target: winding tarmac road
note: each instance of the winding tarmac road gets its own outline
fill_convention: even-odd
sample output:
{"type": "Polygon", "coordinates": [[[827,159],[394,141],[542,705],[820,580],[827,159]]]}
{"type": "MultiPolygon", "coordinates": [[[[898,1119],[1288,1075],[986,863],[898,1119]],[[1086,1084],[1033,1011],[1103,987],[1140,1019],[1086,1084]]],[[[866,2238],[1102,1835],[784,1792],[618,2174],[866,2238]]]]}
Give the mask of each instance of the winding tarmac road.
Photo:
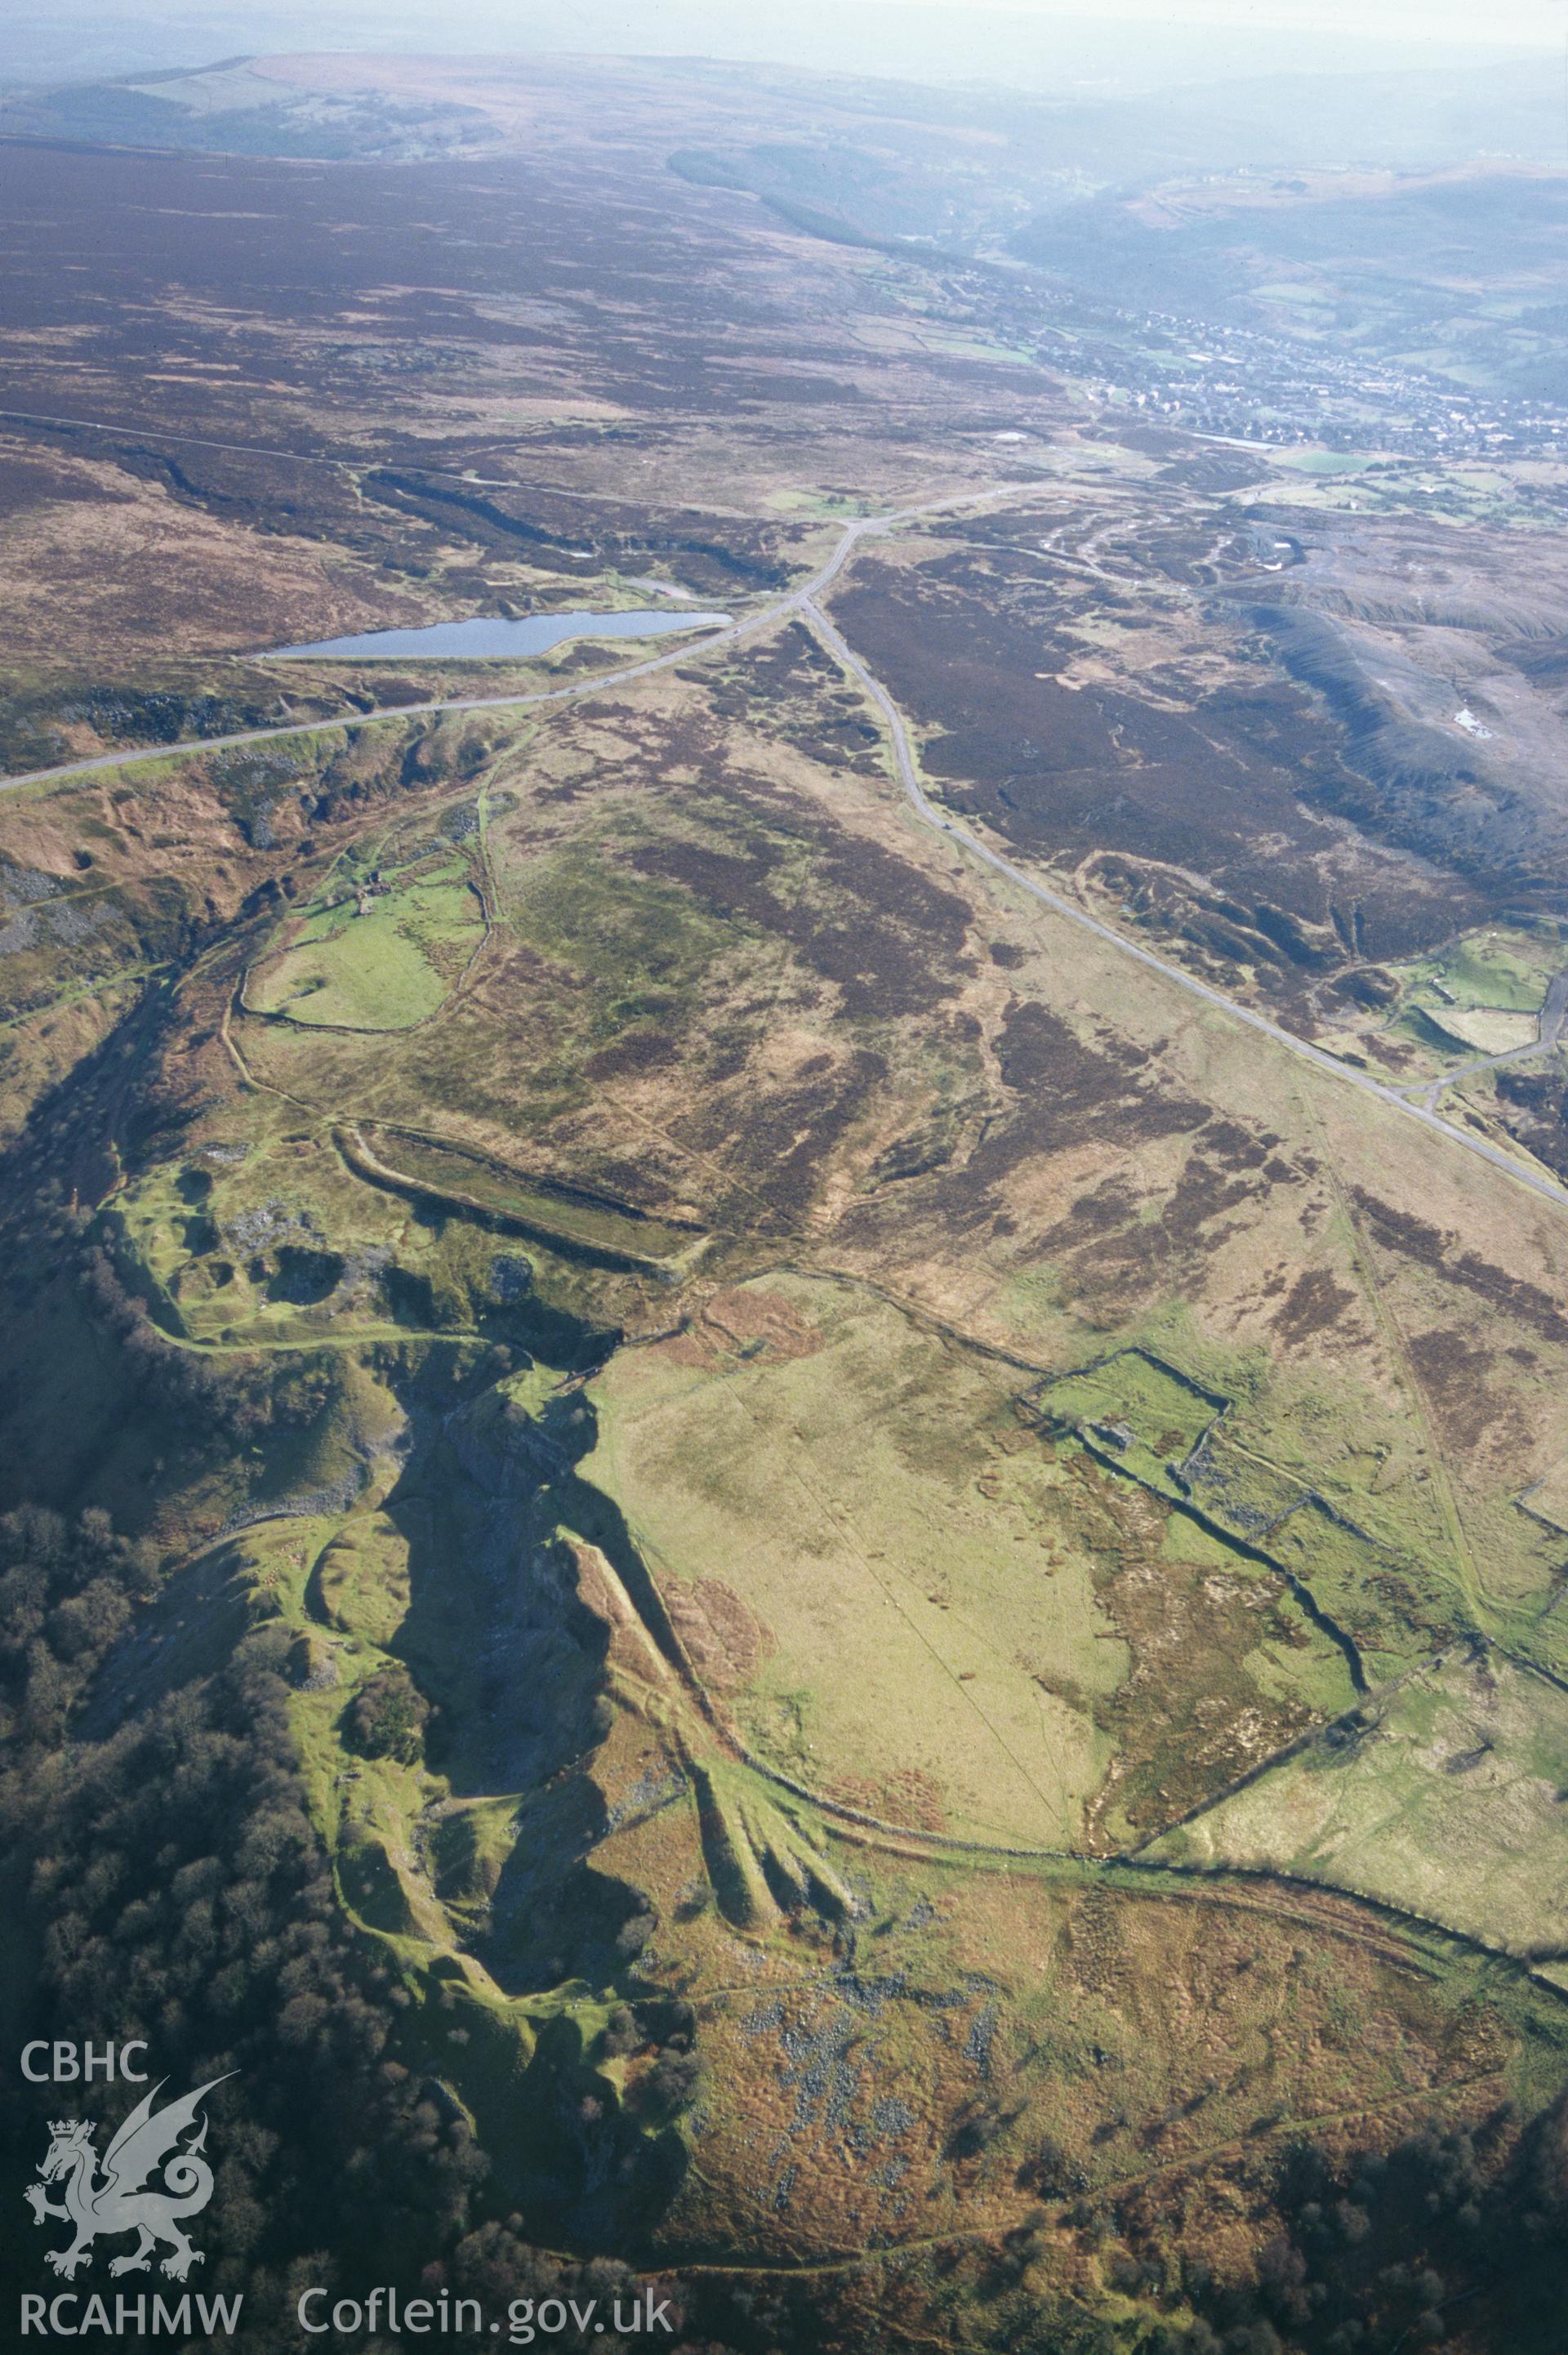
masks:
{"type": "Polygon", "coordinates": [[[1568,971],[1555,975],[1550,983],[1540,1016],[1537,1039],[1520,1047],[1472,1059],[1451,1067],[1434,1080],[1417,1082],[1405,1092],[1432,1112],[1445,1090],[1487,1071],[1541,1056],[1561,1044],[1568,1019],[1568,971]]]}
{"type": "MultiPolygon", "coordinates": [[[[906,723],[886,689],[849,645],[819,601],[844,569],[862,541],[933,515],[1028,495],[1040,485],[1001,485],[853,520],[845,527],[832,555],[810,579],[763,608],[669,653],[565,687],[520,695],[441,698],[349,718],[249,730],[221,736],[114,751],[0,781],[0,792],[65,783],[82,776],[190,754],[307,737],[334,728],[356,728],[449,712],[546,708],[594,696],[730,644],[793,614],[803,617],[874,703],[887,727],[900,784],[916,817],[1054,912],[1222,1014],[1265,1035],[1281,1048],[1484,1160],[1514,1182],[1559,1207],[1568,1207],[1568,1188],[1444,1118],[1430,1107],[1302,1039],[1119,932],[1012,862],[936,807],[921,787],[906,723]]],[[[1553,985],[1539,1046],[1494,1061],[1542,1051],[1549,1020],[1558,1036],[1568,1010],[1568,989],[1553,985]]]]}
{"type": "Polygon", "coordinates": [[[782,597],[694,642],[685,641],[667,654],[557,688],[522,694],[439,698],[306,722],[293,722],[171,743],[126,749],[0,779],[0,792],[67,783],[87,775],[147,762],[266,742],[279,742],[325,732],[397,722],[420,716],[488,709],[542,708],[578,699],[658,672],[726,645],[803,610],[837,577],[861,540],[932,514],[959,509],[1018,493],[1018,485],[1002,485],[853,521],[844,529],[833,555],[813,577],[782,597]]]}

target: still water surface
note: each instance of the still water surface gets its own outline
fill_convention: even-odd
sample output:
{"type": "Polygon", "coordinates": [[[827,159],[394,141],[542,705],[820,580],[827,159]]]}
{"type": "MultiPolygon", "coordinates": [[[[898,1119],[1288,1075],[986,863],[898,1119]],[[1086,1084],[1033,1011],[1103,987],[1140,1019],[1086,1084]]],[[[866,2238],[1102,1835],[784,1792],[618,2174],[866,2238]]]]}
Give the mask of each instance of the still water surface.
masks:
{"type": "Polygon", "coordinates": [[[492,616],[418,627],[377,631],[270,649],[271,656],[294,658],[357,657],[514,659],[538,655],[572,637],[644,638],[725,624],[730,617],[722,613],[643,609],[610,613],[570,612],[515,620],[492,616]]]}

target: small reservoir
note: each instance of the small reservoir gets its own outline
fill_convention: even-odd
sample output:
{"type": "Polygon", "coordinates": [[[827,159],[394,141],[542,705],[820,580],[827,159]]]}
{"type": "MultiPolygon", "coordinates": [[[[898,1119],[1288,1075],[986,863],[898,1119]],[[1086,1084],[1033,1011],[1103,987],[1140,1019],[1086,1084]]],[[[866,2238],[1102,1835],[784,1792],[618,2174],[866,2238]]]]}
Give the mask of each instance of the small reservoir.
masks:
{"type": "Polygon", "coordinates": [[[602,613],[569,612],[516,619],[484,617],[423,626],[376,631],[270,649],[266,658],[411,658],[501,660],[534,657],[573,637],[645,639],[726,624],[729,615],[662,608],[602,613]]]}

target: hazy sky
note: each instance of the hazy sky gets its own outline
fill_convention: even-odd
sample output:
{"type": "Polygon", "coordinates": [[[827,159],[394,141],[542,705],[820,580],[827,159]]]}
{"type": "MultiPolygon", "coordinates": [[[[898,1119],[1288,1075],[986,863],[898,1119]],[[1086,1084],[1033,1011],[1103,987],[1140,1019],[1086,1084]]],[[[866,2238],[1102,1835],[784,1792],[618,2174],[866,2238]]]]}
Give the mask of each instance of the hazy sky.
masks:
{"type": "Polygon", "coordinates": [[[1568,0],[0,0],[6,33],[0,48],[0,81],[77,81],[281,49],[556,50],[715,57],[925,80],[1001,81],[1035,90],[1128,89],[1262,73],[1448,65],[1483,49],[1563,48],[1568,0]]]}
{"type": "MultiPolygon", "coordinates": [[[[1168,28],[1224,27],[1260,30],[1404,37],[1418,43],[1436,37],[1446,43],[1508,43],[1562,48],[1568,27],[1568,0],[1490,0],[1483,9],[1463,0],[1102,0],[1093,12],[1097,18],[1158,24],[1168,28]]],[[[1039,19],[1082,19],[1087,13],[1079,0],[984,0],[984,8],[1039,19]]],[[[757,16],[780,13],[777,0],[732,0],[738,15],[757,16]]],[[[935,5],[960,17],[965,12],[964,0],[935,0],[935,5]]],[[[901,10],[906,0],[860,0],[860,5],[901,10]]]]}
{"type": "MultiPolygon", "coordinates": [[[[1458,0],[1100,0],[1095,16],[1177,27],[1226,27],[1256,29],[1404,36],[1418,43],[1433,37],[1447,42],[1508,42],[1561,48],[1568,27],[1568,0],[1489,0],[1484,8],[1458,0]]],[[[1063,5],[1063,0],[986,0],[987,7],[1036,18],[1081,18],[1086,13],[1082,5],[1063,5]]],[[[766,14],[777,0],[736,0],[740,14],[766,14]]],[[[906,0],[861,0],[863,5],[899,9],[906,0]]],[[[937,0],[962,16],[964,0],[937,0]]]]}

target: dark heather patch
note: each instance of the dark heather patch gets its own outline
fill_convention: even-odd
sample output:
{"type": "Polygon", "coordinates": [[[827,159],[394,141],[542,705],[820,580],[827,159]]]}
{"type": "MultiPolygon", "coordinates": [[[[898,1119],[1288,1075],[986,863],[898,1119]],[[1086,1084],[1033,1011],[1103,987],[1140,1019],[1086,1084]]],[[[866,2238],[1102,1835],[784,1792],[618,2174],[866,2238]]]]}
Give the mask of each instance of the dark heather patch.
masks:
{"type": "Polygon", "coordinates": [[[658,1069],[678,1060],[682,1051],[681,1042],[671,1035],[652,1030],[629,1032],[588,1058],[584,1064],[585,1076],[592,1080],[601,1080],[627,1073],[658,1069]]]}
{"type": "MultiPolygon", "coordinates": [[[[1370,954],[1404,957],[1493,907],[1482,877],[1436,883],[1424,841],[1397,861],[1358,849],[1353,885],[1344,882],[1345,816],[1361,832],[1411,850],[1350,763],[1343,730],[1247,635],[1244,616],[1214,619],[1237,663],[1237,677],[1212,689],[1181,659],[1139,677],[1065,685],[1060,675],[1083,649],[1063,617],[1082,588],[1031,548],[958,549],[913,571],[864,557],[833,602],[838,623],[905,710],[927,731],[922,755],[956,809],[979,817],[1021,846],[1057,858],[1107,851],[1205,878],[1246,911],[1249,924],[1283,900],[1286,919],[1324,925],[1332,892],[1347,888],[1358,907],[1370,954]]],[[[1096,601],[1128,625],[1136,618],[1099,582],[1096,601]]]]}
{"type": "Polygon", "coordinates": [[[1118,1043],[1086,1044],[1068,1025],[1038,1003],[1015,1003],[1007,1013],[996,1050],[1005,1086],[1021,1099],[1020,1114],[1006,1134],[1024,1133],[1031,1153],[1082,1143],[1086,1134],[1120,1143],[1200,1129],[1209,1118],[1208,1107],[1196,1100],[1173,1097],[1160,1089],[1153,1059],[1118,1043]]]}
{"type": "Polygon", "coordinates": [[[1313,1269],[1301,1273],[1271,1323],[1286,1347],[1298,1346],[1336,1325],[1356,1304],[1356,1294],[1340,1284],[1329,1269],[1313,1269]]]}
{"type": "Polygon", "coordinates": [[[969,912],[962,899],[931,883],[918,869],[874,842],[829,833],[821,838],[805,888],[774,890],[769,879],[782,855],[773,845],[748,840],[744,847],[721,847],[707,842],[671,839],[640,844],[628,852],[629,862],[641,875],[685,887],[721,920],[747,923],[789,943],[810,969],[840,991],[843,1014],[850,1018],[885,1019],[927,1012],[934,1001],[951,997],[973,966],[965,951],[969,912]]]}
{"type": "Polygon", "coordinates": [[[1560,1178],[1568,1178],[1568,1092],[1560,1068],[1542,1073],[1503,1069],[1495,1075],[1500,1108],[1510,1133],[1560,1178]]]}
{"type": "Polygon", "coordinates": [[[1509,1402],[1489,1395],[1483,1379],[1494,1360],[1494,1351],[1469,1343],[1458,1333],[1440,1329],[1414,1337],[1409,1344],[1410,1357],[1435,1413],[1445,1443],[1464,1449],[1473,1448],[1492,1424],[1510,1416],[1509,1402]]]}
{"type": "Polygon", "coordinates": [[[1268,1147],[1256,1135],[1224,1118],[1216,1118],[1210,1123],[1203,1134],[1203,1146],[1211,1157],[1237,1172],[1260,1168],[1268,1158],[1268,1147]]]}
{"type": "Polygon", "coordinates": [[[1137,1198],[1124,1197],[1129,1213],[1118,1229],[1090,1236],[1075,1231],[1076,1205],[1072,1218],[1040,1239],[1051,1255],[1068,1256],[1075,1242],[1082,1247],[1074,1264],[1081,1299],[1106,1308],[1131,1305],[1138,1298],[1170,1283],[1173,1268],[1196,1263],[1213,1246],[1213,1223],[1255,1198],[1255,1188],[1231,1178],[1201,1151],[1193,1151],[1171,1190],[1158,1204],[1158,1217],[1147,1222],[1135,1215],[1143,1203],[1137,1198]]]}
{"type": "MultiPolygon", "coordinates": [[[[365,368],[338,363],[382,353],[396,381],[435,372],[442,388],[472,383],[475,353],[502,357],[517,385],[543,389],[564,364],[581,390],[651,418],[753,413],[758,404],[853,402],[854,388],[823,373],[821,325],[793,329],[747,272],[747,235],[730,229],[697,193],[626,156],[589,179],[563,173],[558,155],[429,160],[417,167],[370,160],[335,170],[260,156],[162,154],[16,142],[0,153],[0,200],[17,229],[8,315],[18,330],[37,334],[91,316],[101,366],[133,386],[137,362],[175,350],[192,365],[224,351],[250,381],[365,398],[365,368]],[[408,284],[408,252],[427,249],[438,258],[436,283],[408,284]],[[595,304],[562,303],[562,286],[593,285],[595,304]],[[186,297],[177,314],[167,301],[171,285],[186,297]],[[714,366],[721,346],[742,364],[714,366]]],[[[681,556],[766,565],[779,528],[656,508],[684,584],[703,588],[681,556]]],[[[449,486],[504,514],[521,499],[432,480],[424,471],[445,456],[412,432],[385,435],[376,480],[404,469],[423,494],[449,486]]],[[[212,394],[170,377],[159,420],[182,421],[212,394]]],[[[562,538],[596,527],[579,505],[560,500],[562,538]]],[[[837,273],[801,264],[824,287],[837,273]]]]}
{"type": "MultiPolygon", "coordinates": [[[[937,1212],[967,1228],[991,1222],[1001,1209],[1011,1209],[1009,1182],[1019,1167],[1088,1142],[1121,1153],[1160,1136],[1197,1132],[1210,1117],[1207,1105],[1161,1090],[1152,1060],[1117,1043],[1086,1044],[1068,1025],[1039,1003],[1014,1002],[1007,1012],[996,1047],[1003,1082],[1015,1101],[1009,1113],[991,1123],[964,1167],[936,1184],[929,1199],[937,1212]]],[[[1130,1219],[1138,1207],[1118,1178],[1094,1187],[1062,1224],[1061,1235],[1076,1234],[1075,1222],[1083,1220],[1082,1236],[1104,1232],[1116,1217],[1130,1219]]]]}
{"type": "Polygon", "coordinates": [[[702,689],[710,709],[721,719],[741,720],[785,741],[822,766],[865,774],[883,772],[883,734],[866,702],[803,623],[795,620],[770,641],[747,647],[734,666],[720,671],[709,666],[679,670],[682,679],[702,689]]]}
{"type": "Polygon", "coordinates": [[[113,506],[125,504],[131,495],[104,491],[96,481],[86,478],[64,467],[51,466],[47,460],[7,453],[0,458],[0,514],[11,520],[18,519],[28,508],[68,503],[99,503],[113,506]]]}
{"type": "Polygon", "coordinates": [[[889,1075],[883,1057],[863,1050],[844,1060],[829,1076],[762,1092],[751,1082],[700,1104],[685,1118],[668,1123],[668,1134],[680,1146],[722,1162],[736,1193],[721,1201],[716,1214],[722,1221],[741,1228],[757,1225],[760,1207],[786,1224],[797,1223],[811,1208],[822,1166],[848,1129],[863,1114],[869,1098],[889,1075]]]}
{"type": "Polygon", "coordinates": [[[1076,1297],[1106,1312],[1170,1281],[1173,1266],[1213,1248],[1214,1224],[1256,1200],[1268,1152],[1262,1141],[1234,1123],[1214,1119],[1202,1102],[1172,1094],[1160,1086],[1157,1059],[1111,1040],[1087,1044],[1052,1011],[1035,1003],[1014,1003],[1004,1020],[997,1050],[1004,1082],[1017,1102],[983,1136],[964,1169],[938,1181],[927,1199],[955,1225],[969,1230],[1016,1211],[1009,1181],[1021,1165],[1090,1142],[1121,1160],[1148,1142],[1172,1135],[1192,1135],[1194,1149],[1150,1221],[1140,1217],[1149,1199],[1130,1186],[1118,1167],[1085,1190],[1065,1215],[1035,1237],[1041,1249],[1070,1267],[1076,1297]]]}
{"type": "Polygon", "coordinates": [[[1076,1199],[1067,1217],[1049,1230],[1048,1240],[1056,1245],[1068,1248],[1080,1243],[1095,1241],[1119,1230],[1136,1217],[1139,1200],[1121,1178],[1113,1177],[1076,1199]]]}
{"type": "Polygon", "coordinates": [[[1561,1299],[1503,1271],[1473,1252],[1456,1253],[1457,1237],[1409,1213],[1403,1212],[1358,1187],[1352,1196],[1383,1246],[1439,1273],[1550,1341],[1568,1344],[1568,1309],[1561,1299]]]}
{"type": "Polygon", "coordinates": [[[1231,1210],[1257,1199],[1263,1189],[1246,1182],[1245,1178],[1227,1175],[1227,1163],[1210,1156],[1201,1137],[1170,1196],[1160,1205],[1159,1233],[1168,1247],[1197,1244],[1204,1228],[1231,1210]]]}

